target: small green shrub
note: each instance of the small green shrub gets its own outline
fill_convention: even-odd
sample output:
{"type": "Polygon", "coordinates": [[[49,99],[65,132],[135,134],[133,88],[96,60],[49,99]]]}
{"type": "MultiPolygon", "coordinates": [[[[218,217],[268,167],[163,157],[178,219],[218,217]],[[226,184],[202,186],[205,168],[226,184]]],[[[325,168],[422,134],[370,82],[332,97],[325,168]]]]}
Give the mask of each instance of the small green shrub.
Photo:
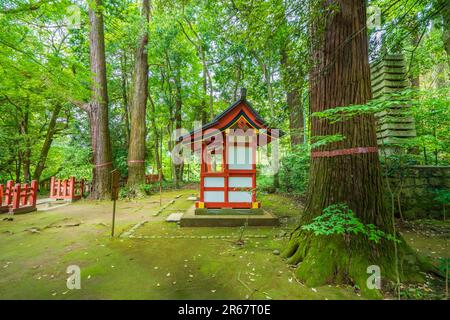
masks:
{"type": "Polygon", "coordinates": [[[316,236],[323,235],[330,235],[337,234],[342,235],[361,234],[366,236],[371,241],[378,243],[383,239],[399,242],[401,242],[392,235],[384,232],[372,224],[364,224],[356,217],[351,209],[350,210],[346,204],[335,204],[329,206],[323,210],[323,214],[314,218],[312,223],[302,226],[303,231],[304,230],[313,232],[316,236]]]}
{"type": "Polygon", "coordinates": [[[299,194],[303,194],[306,190],[308,182],[308,177],[310,162],[310,152],[308,147],[304,145],[294,147],[293,151],[284,156],[281,161],[280,172],[279,170],[280,187],[281,191],[299,194]]]}
{"type": "Polygon", "coordinates": [[[136,187],[131,187],[127,186],[120,188],[119,193],[119,198],[123,199],[140,198],[151,194],[151,189],[150,185],[145,184],[141,184],[136,187]]]}
{"type": "Polygon", "coordinates": [[[273,193],[276,191],[274,185],[274,180],[273,176],[261,175],[258,174],[257,177],[257,190],[258,192],[269,193],[273,193]]]}

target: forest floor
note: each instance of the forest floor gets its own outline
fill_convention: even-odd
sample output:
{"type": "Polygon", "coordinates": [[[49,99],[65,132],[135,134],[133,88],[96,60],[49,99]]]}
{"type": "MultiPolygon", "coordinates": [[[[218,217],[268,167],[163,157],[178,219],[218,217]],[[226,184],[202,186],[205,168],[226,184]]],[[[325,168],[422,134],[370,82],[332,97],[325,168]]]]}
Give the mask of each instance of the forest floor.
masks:
{"type": "MultiPolygon", "coordinates": [[[[281,227],[213,228],[181,228],[175,223],[165,222],[166,217],[172,212],[184,212],[194,204],[187,197],[197,194],[194,188],[163,192],[162,198],[163,206],[167,205],[160,215],[159,195],[153,195],[140,200],[119,201],[117,205],[116,226],[116,238],[110,238],[111,228],[112,202],[83,200],[63,207],[55,207],[50,210],[14,216],[12,222],[5,219],[8,215],[0,215],[0,299],[362,299],[358,291],[350,286],[327,285],[315,288],[310,288],[296,281],[293,268],[287,265],[278,254],[286,243],[291,229],[302,211],[293,199],[280,195],[263,195],[259,197],[265,209],[280,217],[282,222],[281,227]],[[68,290],[66,284],[67,275],[66,270],[69,265],[78,265],[81,270],[81,290],[68,290]],[[237,244],[238,239],[244,239],[243,244],[237,244]],[[144,222],[138,228],[132,229],[135,225],[144,222]]],[[[442,226],[443,234],[431,234],[422,227],[430,221],[402,226],[404,237],[416,250],[434,260],[441,256],[448,256],[448,223],[442,226]]],[[[426,298],[441,287],[434,287],[434,281],[429,283],[405,288],[408,298],[426,298]]]]}

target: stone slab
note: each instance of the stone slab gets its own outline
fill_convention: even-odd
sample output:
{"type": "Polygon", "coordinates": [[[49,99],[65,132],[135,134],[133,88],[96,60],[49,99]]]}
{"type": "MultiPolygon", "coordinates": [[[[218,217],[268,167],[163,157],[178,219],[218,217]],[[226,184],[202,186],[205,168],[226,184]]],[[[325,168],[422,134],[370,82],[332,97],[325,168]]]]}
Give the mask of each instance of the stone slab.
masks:
{"type": "Polygon", "coordinates": [[[196,215],[194,205],[180,218],[180,227],[237,227],[246,225],[251,226],[259,226],[270,227],[279,225],[279,219],[265,210],[263,214],[255,215],[257,214],[216,215],[211,214],[205,215],[196,215]]]}
{"type": "Polygon", "coordinates": [[[177,213],[172,213],[167,217],[165,221],[170,222],[176,222],[180,221],[180,220],[184,213],[182,212],[175,212],[177,213]]]}

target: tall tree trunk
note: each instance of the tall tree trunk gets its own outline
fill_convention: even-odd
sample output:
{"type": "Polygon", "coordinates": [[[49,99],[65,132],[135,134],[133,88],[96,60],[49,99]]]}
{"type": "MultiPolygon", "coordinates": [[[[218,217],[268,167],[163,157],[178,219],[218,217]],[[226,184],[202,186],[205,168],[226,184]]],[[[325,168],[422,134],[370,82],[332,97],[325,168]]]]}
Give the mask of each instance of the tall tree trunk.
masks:
{"type": "Polygon", "coordinates": [[[35,170],[33,176],[34,180],[40,181],[41,175],[45,167],[46,161],[56,130],[56,123],[59,115],[62,108],[62,104],[57,103],[54,108],[52,114],[48,127],[45,139],[42,147],[40,153],[39,159],[35,170]]]}
{"type": "Polygon", "coordinates": [[[90,61],[92,76],[92,99],[87,108],[90,123],[91,141],[93,164],[93,186],[91,194],[91,198],[96,199],[105,199],[110,197],[111,193],[111,177],[110,173],[112,169],[112,156],[109,127],[107,86],[104,35],[102,0],[95,0],[91,5],[89,9],[89,16],[90,28],[89,33],[90,55],[90,61]]]}
{"type": "Polygon", "coordinates": [[[289,125],[291,141],[291,146],[299,145],[303,143],[304,120],[303,113],[303,107],[300,93],[300,89],[297,84],[299,81],[298,77],[303,78],[303,75],[298,75],[294,78],[291,74],[292,64],[291,58],[289,56],[286,45],[281,48],[281,63],[283,81],[286,92],[286,99],[289,115],[289,125]]]}
{"type": "Polygon", "coordinates": [[[21,182],[21,177],[22,159],[22,153],[19,146],[19,148],[17,154],[17,158],[15,168],[15,182],[17,183],[21,182]]]}
{"type": "Polygon", "coordinates": [[[194,34],[196,41],[191,38],[184,28],[182,23],[180,23],[181,29],[184,34],[189,41],[193,44],[197,51],[199,57],[202,63],[203,82],[203,86],[204,96],[201,103],[201,109],[202,107],[201,115],[202,123],[206,123],[208,118],[206,108],[206,102],[205,98],[208,94],[208,86],[209,88],[209,110],[211,121],[214,117],[213,102],[213,95],[212,78],[208,68],[205,50],[204,42],[200,35],[196,32],[193,26],[189,20],[185,16],[185,21],[186,21],[192,33],[194,34]]]}
{"type": "MultiPolygon", "coordinates": [[[[181,78],[179,68],[178,66],[175,77],[176,96],[175,101],[175,128],[179,134],[182,127],[182,103],[181,82],[181,78]]],[[[179,187],[179,183],[183,181],[183,171],[184,163],[182,162],[180,163],[174,164],[174,180],[176,187],[179,187]]]]}
{"type": "Polygon", "coordinates": [[[139,39],[138,50],[137,48],[133,80],[132,96],[130,108],[130,141],[128,153],[128,185],[132,187],[145,183],[145,161],[146,139],[146,105],[148,97],[148,55],[147,51],[148,39],[148,27],[150,16],[150,0],[142,0],[142,9],[141,14],[144,25],[142,27],[142,33],[139,39]]]}
{"type": "MultiPolygon", "coordinates": [[[[261,58],[259,61],[256,54],[255,56],[259,62],[263,73],[266,84],[268,95],[268,102],[269,110],[271,110],[271,121],[274,121],[275,117],[275,112],[273,95],[272,78],[272,72],[270,66],[265,63],[261,58]]],[[[278,171],[274,172],[273,179],[273,185],[275,189],[278,189],[280,185],[279,175],[278,171]]],[[[269,145],[269,150],[268,148],[269,153],[273,152],[269,145]]],[[[270,57],[269,60],[270,62],[270,57]]]]}
{"type": "MultiPolygon", "coordinates": [[[[410,71],[409,78],[411,85],[411,87],[416,88],[420,88],[420,75],[418,72],[416,73],[411,70],[410,71]]],[[[417,48],[420,42],[421,38],[421,37],[417,28],[414,28],[411,32],[411,43],[413,47],[417,48]]],[[[412,54],[411,59],[415,58],[412,54]]]]}
{"type": "Polygon", "coordinates": [[[162,176],[162,166],[160,157],[159,153],[159,141],[160,139],[158,129],[156,123],[156,110],[153,99],[152,98],[150,94],[149,93],[149,98],[151,109],[151,126],[153,131],[154,149],[154,153],[157,171],[158,171],[158,176],[162,176]]]}
{"type": "MultiPolygon", "coordinates": [[[[203,49],[199,49],[199,54],[201,58],[203,69],[203,85],[204,96],[205,98],[208,94],[208,84],[211,85],[211,83],[206,61],[203,49]]],[[[201,119],[203,124],[207,122],[208,122],[208,115],[206,107],[206,101],[204,97],[202,100],[202,108],[201,119]]],[[[209,119],[211,120],[214,118],[212,100],[212,94],[210,91],[210,96],[209,111],[210,116],[209,119]]],[[[212,88],[209,90],[212,91],[212,88]]]]}
{"type": "Polygon", "coordinates": [[[130,141],[130,131],[129,114],[129,110],[128,106],[129,102],[128,95],[128,86],[127,61],[125,49],[121,58],[121,78],[122,94],[122,98],[124,110],[123,121],[124,122],[125,144],[126,149],[130,148],[129,147],[130,141]]]}
{"type": "Polygon", "coordinates": [[[29,121],[29,105],[26,105],[25,108],[22,121],[20,128],[21,134],[24,138],[24,143],[25,148],[22,154],[23,174],[25,183],[26,182],[30,182],[31,178],[30,168],[31,166],[31,151],[30,138],[28,133],[29,121]]]}
{"type": "MultiPolygon", "coordinates": [[[[169,116],[167,128],[167,131],[169,139],[167,141],[167,150],[172,151],[174,147],[174,141],[172,137],[174,126],[176,110],[176,100],[175,103],[175,107],[174,109],[173,93],[172,84],[170,83],[174,81],[173,76],[173,71],[168,51],[166,49],[165,54],[165,61],[167,69],[167,76],[162,78],[166,80],[168,89],[166,94],[168,98],[168,106],[169,116]]],[[[170,163],[171,175],[171,179],[175,179],[175,169],[173,164],[172,157],[169,157],[170,163]]],[[[163,134],[161,134],[161,143],[163,140],[163,134]]]]}
{"type": "Polygon", "coordinates": [[[233,101],[236,101],[238,98],[238,93],[242,77],[242,63],[240,58],[238,54],[237,55],[237,61],[235,61],[236,70],[235,75],[235,84],[233,92],[233,101]]]}
{"type": "Polygon", "coordinates": [[[203,97],[201,101],[201,111],[199,115],[201,120],[202,124],[204,124],[208,122],[208,115],[206,109],[206,100],[205,98],[207,94],[207,77],[205,68],[203,68],[203,97]]]}
{"type": "MultiPolygon", "coordinates": [[[[396,279],[396,246],[393,241],[383,240],[377,245],[361,234],[355,235],[340,235],[318,236],[300,227],[323,213],[323,209],[333,204],[345,203],[364,224],[372,224],[389,234],[395,234],[393,219],[383,205],[383,199],[381,173],[373,115],[358,115],[348,120],[336,123],[316,118],[312,119],[312,136],[326,136],[340,134],[346,138],[342,141],[331,143],[313,150],[307,204],[299,226],[293,233],[288,246],[283,253],[293,265],[301,262],[296,271],[297,277],[308,285],[314,286],[332,282],[356,283],[365,294],[378,294],[373,290],[369,290],[366,285],[368,265],[377,265],[381,267],[383,277],[396,279]]],[[[367,32],[365,28],[366,18],[366,0],[335,0],[322,2],[322,9],[325,13],[334,6],[336,11],[326,17],[323,31],[318,33],[317,21],[313,23],[312,37],[318,40],[312,50],[314,65],[310,72],[311,113],[341,106],[366,103],[371,97],[370,71],[368,59],[368,49],[367,32]]],[[[403,275],[408,274],[410,264],[404,263],[403,275]]],[[[411,252],[405,244],[400,255],[411,252]]]]}
{"type": "Polygon", "coordinates": [[[444,44],[444,48],[446,52],[447,56],[448,69],[447,70],[448,77],[450,78],[450,5],[447,0],[438,0],[438,6],[442,8],[440,12],[441,12],[443,28],[442,33],[442,39],[444,44]]]}

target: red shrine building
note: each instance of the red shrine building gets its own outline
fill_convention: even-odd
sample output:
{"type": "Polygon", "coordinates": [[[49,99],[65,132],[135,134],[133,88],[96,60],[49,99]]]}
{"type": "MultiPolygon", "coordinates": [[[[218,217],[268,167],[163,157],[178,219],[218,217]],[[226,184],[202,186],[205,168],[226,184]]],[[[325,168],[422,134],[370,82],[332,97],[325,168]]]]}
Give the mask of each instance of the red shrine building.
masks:
{"type": "Polygon", "coordinates": [[[279,130],[270,128],[246,99],[246,90],[241,88],[241,98],[208,123],[179,138],[179,142],[185,145],[190,145],[191,150],[200,157],[201,168],[200,173],[200,192],[199,199],[196,203],[196,208],[203,209],[255,209],[261,206],[256,197],[256,172],[257,148],[265,145],[280,136],[279,130]]]}

